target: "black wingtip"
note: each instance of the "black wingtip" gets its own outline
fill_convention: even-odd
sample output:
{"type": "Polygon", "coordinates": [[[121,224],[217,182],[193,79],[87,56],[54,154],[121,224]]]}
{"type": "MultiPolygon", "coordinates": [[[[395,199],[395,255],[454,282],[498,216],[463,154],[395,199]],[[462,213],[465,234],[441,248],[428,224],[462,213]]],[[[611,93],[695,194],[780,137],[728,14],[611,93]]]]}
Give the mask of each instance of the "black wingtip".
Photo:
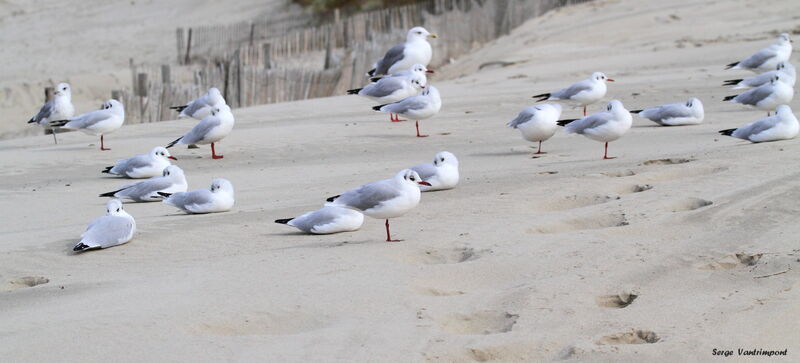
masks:
{"type": "Polygon", "coordinates": [[[48,122],[48,125],[52,127],[61,127],[65,125],[70,121],[68,120],[56,120],[48,122]]]}
{"type": "Polygon", "coordinates": [[[379,76],[378,77],[374,77],[370,78],[370,82],[377,82],[383,78],[384,77],[379,76]]]}
{"type": "Polygon", "coordinates": [[[166,198],[170,197],[173,193],[160,192],[160,191],[156,193],[166,198]]]}
{"type": "Polygon", "coordinates": [[[110,173],[111,169],[113,169],[113,166],[108,166],[110,167],[105,167],[107,168],[101,171],[103,173],[110,173]]]}
{"type": "Polygon", "coordinates": [[[91,248],[89,246],[82,243],[79,243],[73,247],[73,251],[78,252],[86,250],[91,248]]]}
{"type": "Polygon", "coordinates": [[[182,137],[179,138],[169,143],[166,147],[166,148],[170,148],[177,144],[182,138],[182,137]]]}
{"type": "Polygon", "coordinates": [[[170,109],[175,110],[178,112],[182,112],[184,109],[188,107],[189,106],[184,105],[182,106],[173,106],[169,107],[170,109]]]}
{"type": "Polygon", "coordinates": [[[552,95],[549,93],[544,93],[546,94],[541,94],[532,96],[532,98],[537,98],[537,102],[539,102],[547,100],[552,95]]]}
{"type": "Polygon", "coordinates": [[[340,196],[341,195],[337,195],[326,199],[327,202],[332,202],[340,196]]]}
{"type": "Polygon", "coordinates": [[[100,194],[99,197],[114,197],[115,194],[124,189],[121,189],[117,190],[105,193],[100,194]]]}
{"type": "Polygon", "coordinates": [[[637,114],[643,111],[644,110],[640,109],[638,110],[634,110],[628,111],[633,114],[637,114]]]}
{"type": "Polygon", "coordinates": [[[295,218],[288,218],[286,219],[279,219],[275,220],[275,223],[282,224],[287,224],[292,220],[295,218]]]}
{"type": "Polygon", "coordinates": [[[736,128],[731,128],[733,129],[728,129],[717,131],[722,135],[729,136],[733,135],[731,134],[737,130],[736,128]]]}
{"type": "Polygon", "coordinates": [[[372,77],[373,76],[375,75],[376,69],[377,68],[374,68],[372,69],[367,72],[368,76],[372,77]]]}
{"type": "Polygon", "coordinates": [[[35,118],[31,118],[28,122],[27,120],[27,123],[35,123],[37,122],[33,119],[35,118]]]}
{"type": "Polygon", "coordinates": [[[738,96],[739,95],[733,95],[731,96],[727,96],[723,98],[723,101],[729,101],[734,99],[734,98],[738,96]]]}
{"type": "Polygon", "coordinates": [[[566,120],[561,120],[557,121],[557,124],[560,126],[565,126],[570,123],[578,119],[564,119],[566,120]]]}
{"type": "Polygon", "coordinates": [[[347,94],[350,95],[357,94],[364,88],[359,88],[355,89],[347,90],[347,94]]]}
{"type": "Polygon", "coordinates": [[[380,105],[372,107],[372,109],[376,111],[380,111],[381,108],[389,104],[382,104],[384,105],[380,105]]]}
{"type": "Polygon", "coordinates": [[[744,79],[735,79],[733,80],[725,80],[723,86],[729,86],[736,85],[742,81],[744,79]]]}
{"type": "Polygon", "coordinates": [[[734,67],[740,63],[738,62],[733,62],[735,63],[731,63],[727,65],[726,66],[725,70],[726,69],[730,69],[734,67]]]}

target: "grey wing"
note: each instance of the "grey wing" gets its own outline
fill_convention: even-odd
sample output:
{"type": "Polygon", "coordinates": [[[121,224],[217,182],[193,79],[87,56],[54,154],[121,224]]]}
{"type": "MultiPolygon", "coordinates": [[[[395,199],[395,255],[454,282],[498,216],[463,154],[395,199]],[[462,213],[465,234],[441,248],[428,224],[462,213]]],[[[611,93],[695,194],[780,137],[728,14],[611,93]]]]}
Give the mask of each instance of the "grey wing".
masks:
{"type": "Polygon", "coordinates": [[[427,163],[414,166],[411,169],[417,172],[424,182],[430,178],[436,175],[437,169],[432,163],[427,163]]]}
{"type": "Polygon", "coordinates": [[[758,68],[772,57],[777,56],[774,50],[770,48],[766,48],[757,52],[739,63],[740,66],[747,68],[758,68]]]}
{"type": "Polygon", "coordinates": [[[579,93],[583,91],[591,90],[591,85],[586,81],[582,81],[572,85],[569,87],[559,91],[553,92],[550,96],[561,99],[569,99],[579,93]]]}
{"type": "Polygon", "coordinates": [[[395,64],[403,59],[404,57],[405,44],[401,44],[391,48],[382,59],[377,62],[376,72],[375,73],[376,75],[387,74],[390,68],[395,64]]]}
{"type": "Polygon", "coordinates": [[[64,127],[65,128],[81,129],[88,128],[92,126],[109,118],[109,113],[105,110],[96,110],[83,114],[71,119],[64,127]]]}
{"type": "Polygon", "coordinates": [[[125,242],[130,233],[133,226],[131,222],[128,218],[116,216],[103,216],[93,221],[82,235],[82,240],[96,243],[103,247],[109,247],[120,243],[125,242]]]}
{"type": "Polygon", "coordinates": [[[181,113],[188,116],[192,117],[193,114],[201,109],[206,106],[206,104],[203,99],[203,97],[194,100],[186,104],[186,107],[181,113]]]}
{"type": "Polygon", "coordinates": [[[395,113],[400,114],[404,114],[412,110],[422,109],[428,106],[428,102],[425,98],[417,96],[413,96],[402,100],[402,101],[384,106],[381,110],[387,112],[395,113]]]}
{"type": "Polygon", "coordinates": [[[309,233],[314,227],[331,223],[339,217],[339,212],[342,208],[332,207],[324,207],[324,208],[314,211],[306,213],[298,217],[294,218],[290,221],[290,225],[309,233]]]}
{"type": "Polygon", "coordinates": [[[369,96],[379,98],[384,97],[390,95],[398,90],[403,88],[404,86],[405,79],[397,77],[386,77],[388,78],[383,78],[376,83],[371,84],[364,88],[364,93],[369,96]]]}
{"type": "Polygon", "coordinates": [[[158,177],[135,183],[117,193],[121,197],[129,197],[135,199],[140,199],[155,192],[166,189],[172,185],[171,181],[163,177],[158,177]]]}
{"type": "Polygon", "coordinates": [[[520,125],[525,123],[531,120],[535,114],[535,110],[539,109],[535,107],[528,107],[519,113],[516,118],[507,123],[507,126],[514,128],[516,128],[520,125]]]}
{"type": "Polygon", "coordinates": [[[167,203],[179,208],[184,209],[191,206],[198,206],[212,202],[213,198],[213,194],[207,189],[202,189],[189,192],[177,193],[174,194],[168,198],[167,203]]]}
{"type": "Polygon", "coordinates": [[[737,96],[736,96],[734,100],[739,103],[750,105],[754,105],[770,96],[772,93],[771,87],[766,87],[762,86],[748,91],[737,96]]]}
{"type": "Polygon", "coordinates": [[[135,169],[149,166],[151,162],[148,156],[142,155],[138,155],[127,159],[120,160],[110,171],[116,173],[124,173],[129,172],[135,169]]]}
{"type": "Polygon", "coordinates": [[[343,194],[335,201],[339,204],[344,204],[363,211],[373,208],[384,202],[395,198],[399,195],[399,191],[395,189],[392,180],[383,180],[364,185],[356,189],[351,190],[343,194]]]}
{"type": "Polygon", "coordinates": [[[203,140],[210,130],[220,125],[222,121],[216,117],[212,117],[210,118],[205,118],[196,125],[185,135],[181,138],[181,143],[188,144],[192,144],[203,140]]]}
{"type": "Polygon", "coordinates": [[[38,123],[39,122],[50,117],[51,116],[54,109],[54,103],[53,101],[49,101],[44,104],[39,111],[32,119],[33,121],[38,123]]]}
{"type": "Polygon", "coordinates": [[[567,131],[582,134],[586,130],[601,126],[609,122],[609,120],[614,116],[608,112],[602,112],[595,114],[591,115],[579,120],[577,120],[567,125],[567,131]]]}
{"type": "Polygon", "coordinates": [[[686,117],[691,117],[693,112],[683,103],[674,103],[646,109],[642,112],[642,116],[654,121],[659,121],[671,118],[686,117]]]}
{"type": "Polygon", "coordinates": [[[776,126],[780,119],[776,117],[771,117],[766,119],[757,121],[746,125],[735,130],[732,136],[739,138],[748,139],[752,136],[760,133],[776,126]]]}

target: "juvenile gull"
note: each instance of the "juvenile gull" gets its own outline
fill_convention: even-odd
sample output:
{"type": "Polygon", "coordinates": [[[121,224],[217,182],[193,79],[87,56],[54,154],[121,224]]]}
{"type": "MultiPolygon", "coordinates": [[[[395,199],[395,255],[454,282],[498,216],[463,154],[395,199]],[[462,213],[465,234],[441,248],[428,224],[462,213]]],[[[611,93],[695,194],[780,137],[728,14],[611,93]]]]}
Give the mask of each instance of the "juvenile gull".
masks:
{"type": "Polygon", "coordinates": [[[329,234],[343,232],[356,231],[362,226],[364,217],[362,213],[352,209],[340,207],[326,206],[321,209],[306,213],[298,217],[275,220],[275,223],[284,224],[294,227],[304,232],[314,234],[329,234]]]}
{"type": "Polygon", "coordinates": [[[203,95],[189,102],[185,105],[179,106],[173,106],[169,108],[180,112],[178,116],[180,118],[189,117],[201,120],[210,114],[212,109],[214,106],[226,104],[225,100],[218,89],[214,87],[212,87],[203,95]]]}
{"type": "Polygon", "coordinates": [[[459,163],[455,155],[447,151],[443,151],[436,154],[432,163],[419,164],[410,169],[417,172],[422,180],[430,185],[419,184],[419,189],[423,192],[430,191],[443,190],[455,188],[459,181],[459,163]]]}
{"type": "Polygon", "coordinates": [[[230,211],[234,204],[234,189],[231,183],[227,179],[218,178],[213,180],[209,189],[203,189],[186,192],[169,193],[165,192],[157,192],[162,196],[167,198],[163,200],[163,203],[176,207],[187,213],[194,214],[213,213],[230,211]]]}
{"type": "Polygon", "coordinates": [[[734,86],[733,89],[738,89],[755,88],[770,82],[774,75],[781,75],[780,80],[794,87],[796,80],[796,69],[788,60],[777,64],[776,69],[761,73],[755,76],[742,79],[725,80],[723,86],[734,86]]]}
{"type": "Polygon", "coordinates": [[[100,135],[100,151],[112,150],[104,147],[104,135],[111,133],[117,130],[123,125],[125,117],[124,107],[120,102],[114,99],[111,99],[102,105],[101,109],[88,112],[71,118],[66,120],[55,120],[48,123],[52,127],[57,127],[72,130],[79,130],[85,133],[93,135],[100,135]]]}
{"type": "Polygon", "coordinates": [[[80,252],[94,249],[107,248],[126,243],[131,240],[136,230],[136,224],[134,218],[123,209],[122,203],[118,200],[114,199],[106,202],[106,215],[96,219],[90,223],[87,229],[81,236],[81,240],[74,246],[73,251],[80,252]]]}
{"type": "Polygon", "coordinates": [[[387,237],[386,242],[396,242],[391,237],[389,229],[389,219],[401,216],[417,206],[420,200],[420,190],[418,185],[431,185],[421,179],[417,172],[409,169],[405,169],[396,174],[395,177],[366,184],[336,196],[327,199],[326,206],[343,207],[357,210],[373,218],[386,220],[385,224],[387,237]]]}
{"type": "Polygon", "coordinates": [[[212,159],[220,159],[224,156],[215,154],[215,143],[226,137],[231,131],[234,125],[234,117],[228,105],[224,104],[220,104],[213,107],[210,114],[204,118],[187,133],[183,136],[169,143],[165,148],[169,148],[177,144],[211,144],[212,159]]]}
{"type": "Polygon", "coordinates": [[[783,33],[778,36],[778,41],[768,47],[764,48],[747,58],[738,62],[731,63],[726,66],[726,69],[746,69],[757,73],[774,69],[778,63],[788,61],[792,52],[792,41],[788,33],[783,33]]]}
{"type": "Polygon", "coordinates": [[[787,104],[792,100],[794,93],[793,87],[781,81],[782,75],[774,75],[769,83],[764,84],[756,88],[747,91],[738,95],[727,96],[723,100],[755,107],[759,109],[767,111],[769,117],[769,112],[775,109],[778,105],[787,104]]]}
{"type": "Polygon", "coordinates": [[[612,159],[615,157],[608,157],[607,153],[608,149],[608,143],[616,140],[623,136],[630,128],[632,124],[632,117],[629,111],[625,109],[622,103],[617,100],[612,100],[605,110],[577,120],[566,120],[558,121],[558,125],[565,126],[568,133],[574,133],[583,135],[593,140],[605,143],[605,150],[603,159],[612,159]]]}
{"type": "Polygon", "coordinates": [[[373,109],[379,112],[383,112],[392,113],[412,119],[416,120],[416,137],[428,137],[419,133],[419,121],[433,117],[440,111],[442,103],[440,95],[437,89],[433,86],[427,86],[421,94],[406,98],[398,102],[384,105],[375,106],[373,109]]]}
{"type": "Polygon", "coordinates": [[[538,150],[535,154],[544,154],[541,149],[542,143],[552,137],[555,133],[558,127],[557,122],[561,115],[562,107],[560,104],[540,104],[542,105],[531,106],[524,109],[520,112],[516,118],[507,123],[508,126],[519,130],[525,140],[533,142],[538,142],[538,150]]]}
{"type": "Polygon", "coordinates": [[[436,38],[436,34],[432,34],[422,27],[414,27],[407,32],[407,39],[405,43],[392,47],[383,57],[376,62],[374,68],[369,71],[368,76],[372,77],[390,74],[409,68],[416,64],[420,64],[424,66],[428,65],[432,56],[432,49],[426,38],[436,38]]]}
{"type": "Polygon", "coordinates": [[[589,78],[573,84],[566,88],[554,92],[539,94],[532,97],[537,98],[537,102],[548,100],[562,100],[583,107],[583,115],[586,116],[587,112],[586,106],[598,102],[606,95],[607,89],[606,82],[614,82],[614,80],[607,77],[603,72],[595,72],[589,78]]]}
{"type": "Polygon", "coordinates": [[[137,155],[126,159],[120,159],[114,166],[110,166],[101,172],[135,179],[147,178],[162,175],[164,168],[172,164],[168,159],[176,160],[165,147],[158,146],[152,149],[150,153],[137,155]]]}
{"type": "MultiPolygon", "coordinates": [[[[55,89],[53,100],[46,102],[41,108],[38,113],[29,120],[28,123],[35,123],[46,129],[53,129],[48,124],[50,121],[68,119],[74,115],[74,107],[71,101],[71,86],[67,83],[59,83],[55,89]]],[[[57,138],[56,133],[54,130],[53,133],[54,143],[57,144],[57,138]]]]}
{"type": "Polygon", "coordinates": [[[150,202],[162,200],[165,198],[158,192],[169,193],[186,192],[187,188],[187,182],[183,170],[175,165],[170,165],[163,170],[162,176],[153,177],[145,180],[127,184],[120,189],[110,192],[105,193],[98,195],[101,197],[109,197],[126,198],[138,202],[150,202]]]}
{"type": "Polygon", "coordinates": [[[788,105],[779,105],[776,109],[776,114],[759,120],[739,128],[729,129],[719,131],[720,134],[750,141],[755,143],[791,139],[797,136],[800,129],[800,125],[797,119],[788,105]]]}
{"type": "Polygon", "coordinates": [[[704,110],[702,102],[696,98],[690,98],[687,102],[681,103],[673,103],[659,106],[651,107],[641,110],[637,110],[629,111],[633,114],[637,114],[641,117],[651,120],[663,126],[694,125],[702,123],[704,116],[704,110]]]}

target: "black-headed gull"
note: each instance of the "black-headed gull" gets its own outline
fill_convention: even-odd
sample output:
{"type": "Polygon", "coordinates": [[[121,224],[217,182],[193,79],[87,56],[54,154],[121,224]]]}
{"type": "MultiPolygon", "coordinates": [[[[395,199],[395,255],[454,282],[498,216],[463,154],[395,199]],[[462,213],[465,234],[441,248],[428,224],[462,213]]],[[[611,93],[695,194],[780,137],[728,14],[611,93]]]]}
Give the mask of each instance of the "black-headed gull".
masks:
{"type": "Polygon", "coordinates": [[[565,126],[567,133],[574,133],[583,135],[593,140],[605,143],[605,149],[603,159],[612,159],[615,157],[608,157],[607,153],[608,149],[608,143],[616,140],[623,136],[630,128],[632,124],[632,117],[629,111],[625,109],[622,103],[617,100],[612,100],[604,111],[599,112],[577,120],[566,120],[558,121],[558,125],[565,126]]]}
{"type": "Polygon", "coordinates": [[[111,99],[102,105],[101,109],[92,111],[64,120],[58,120],[50,121],[49,125],[52,127],[57,127],[70,130],[78,130],[91,135],[100,135],[100,151],[112,150],[104,147],[104,135],[111,133],[117,130],[123,125],[125,118],[125,112],[122,103],[114,99],[111,99]]]}
{"type": "Polygon", "coordinates": [[[562,107],[560,104],[540,104],[542,105],[531,106],[524,109],[520,112],[516,118],[507,123],[507,126],[518,129],[525,140],[533,142],[538,142],[538,150],[535,154],[546,154],[541,150],[542,142],[551,138],[555,133],[558,127],[557,122],[561,115],[562,107]]]}
{"type": "Polygon", "coordinates": [[[797,136],[800,129],[800,125],[797,119],[788,105],[779,105],[776,109],[776,114],[759,120],[741,127],[732,129],[728,129],[719,131],[720,134],[750,141],[755,143],[791,139],[797,136]]]}
{"type": "Polygon", "coordinates": [[[158,192],[161,196],[166,198],[162,202],[180,209],[187,213],[194,214],[214,213],[230,211],[234,204],[234,189],[232,184],[228,180],[220,178],[213,179],[209,189],[203,189],[186,192],[166,193],[168,192],[158,192]]]}
{"type": "Polygon", "coordinates": [[[442,105],[441,98],[438,90],[433,86],[427,86],[419,95],[408,97],[398,102],[384,105],[375,106],[373,109],[379,112],[392,113],[412,119],[416,120],[416,137],[428,137],[419,133],[419,121],[433,117],[438,113],[442,105]]]}
{"type": "Polygon", "coordinates": [[[126,243],[131,240],[136,230],[136,224],[134,218],[124,210],[123,205],[120,200],[111,200],[106,203],[106,215],[96,219],[90,223],[86,231],[81,235],[82,239],[73,247],[73,251],[80,252],[95,249],[106,248],[115,246],[126,243]]]}
{"type": "Polygon", "coordinates": [[[212,159],[222,159],[224,155],[217,155],[215,152],[215,143],[226,137],[231,131],[234,125],[234,117],[228,105],[224,104],[218,104],[212,108],[211,113],[204,118],[187,133],[183,136],[169,143],[166,147],[169,148],[177,144],[211,144],[212,159]]]}
{"type": "Polygon", "coordinates": [[[418,173],[408,168],[399,172],[392,178],[369,183],[336,196],[327,199],[326,206],[343,207],[357,210],[373,218],[386,220],[385,224],[387,237],[386,242],[396,242],[391,237],[389,229],[389,219],[401,216],[408,212],[419,204],[421,192],[418,185],[431,185],[421,179],[418,173]]]}
{"type": "MultiPolygon", "coordinates": [[[[414,72],[409,75],[404,77],[399,76],[397,77],[392,76],[382,78],[375,83],[372,83],[362,88],[348,90],[347,94],[354,94],[371,99],[380,104],[384,104],[393,103],[418,94],[424,89],[427,83],[427,79],[424,72],[414,72]]],[[[390,114],[390,121],[395,122],[403,121],[390,114]]]]}
{"type": "Polygon", "coordinates": [[[641,117],[645,118],[664,126],[694,125],[702,123],[704,116],[704,108],[702,102],[696,98],[692,98],[685,102],[674,103],[651,107],[641,110],[633,110],[629,113],[637,114],[641,117]]]}
{"type": "Polygon", "coordinates": [[[410,169],[417,172],[422,180],[431,185],[420,184],[419,189],[423,192],[430,191],[443,190],[455,188],[459,181],[459,162],[455,155],[447,151],[441,151],[435,155],[432,163],[419,164],[410,169]]]}
{"type": "Polygon", "coordinates": [[[304,232],[314,234],[330,234],[344,232],[356,231],[362,226],[364,218],[362,213],[352,209],[340,207],[327,206],[318,210],[312,211],[295,218],[277,219],[274,223],[285,224],[294,227],[304,232]]]}
{"type": "Polygon", "coordinates": [[[788,84],[793,87],[796,82],[796,68],[788,61],[777,63],[776,69],[761,73],[755,76],[742,79],[725,80],[723,86],[734,86],[733,89],[738,89],[755,88],[770,82],[773,76],[780,75],[780,80],[788,84]]]}
{"type": "Polygon", "coordinates": [[[747,91],[738,95],[727,96],[722,100],[752,106],[768,112],[768,117],[770,111],[774,110],[778,105],[787,104],[793,99],[794,89],[786,83],[781,81],[781,75],[774,75],[769,83],[764,84],[756,88],[747,91]]]}
{"type": "MultiPolygon", "coordinates": [[[[35,123],[46,129],[53,129],[49,125],[49,121],[68,119],[74,115],[74,107],[71,101],[71,86],[67,83],[59,83],[55,89],[53,100],[47,102],[40,108],[39,112],[30,119],[27,123],[35,123]]],[[[53,132],[54,143],[58,144],[56,134],[57,133],[53,132]]]]}
{"type": "Polygon", "coordinates": [[[221,93],[216,87],[212,87],[203,95],[189,102],[185,105],[179,106],[173,106],[169,108],[179,112],[178,118],[190,117],[201,120],[210,114],[213,107],[218,105],[227,104],[221,93]]]}
{"type": "Polygon", "coordinates": [[[388,77],[408,77],[416,73],[432,74],[435,73],[433,70],[429,70],[425,65],[419,64],[415,64],[410,68],[403,70],[398,71],[388,75],[383,75],[370,78],[370,82],[376,82],[383,78],[388,77]]]}
{"type": "Polygon", "coordinates": [[[778,36],[778,41],[768,47],[764,48],[747,58],[738,62],[731,63],[726,66],[726,69],[743,69],[752,71],[757,73],[774,69],[778,63],[788,61],[792,52],[792,41],[788,33],[783,33],[778,36]]]}
{"type": "Polygon", "coordinates": [[[164,169],[162,175],[150,178],[146,180],[126,184],[120,189],[110,192],[105,193],[98,195],[101,197],[109,197],[126,198],[138,202],[150,202],[163,200],[165,197],[158,192],[169,193],[185,192],[187,189],[187,182],[183,170],[175,165],[170,165],[164,169]]]}
{"type": "Polygon", "coordinates": [[[405,43],[395,46],[388,50],[386,54],[374,64],[374,68],[368,72],[368,76],[378,76],[395,73],[402,70],[411,68],[415,64],[428,65],[432,56],[432,49],[426,38],[434,38],[438,37],[422,27],[414,27],[407,32],[407,39],[405,43]]]}
{"type": "Polygon", "coordinates": [[[128,158],[119,160],[115,165],[107,167],[102,173],[107,173],[122,176],[133,179],[147,178],[162,175],[164,169],[171,164],[169,159],[176,160],[165,147],[157,146],[152,149],[148,154],[141,154],[128,158]]]}
{"type": "Polygon", "coordinates": [[[587,112],[586,106],[598,102],[606,95],[607,89],[606,82],[614,82],[614,80],[607,77],[603,72],[595,72],[589,78],[573,84],[566,88],[549,93],[545,93],[533,96],[533,98],[537,98],[537,102],[549,100],[560,100],[583,107],[583,115],[586,116],[587,112]]]}

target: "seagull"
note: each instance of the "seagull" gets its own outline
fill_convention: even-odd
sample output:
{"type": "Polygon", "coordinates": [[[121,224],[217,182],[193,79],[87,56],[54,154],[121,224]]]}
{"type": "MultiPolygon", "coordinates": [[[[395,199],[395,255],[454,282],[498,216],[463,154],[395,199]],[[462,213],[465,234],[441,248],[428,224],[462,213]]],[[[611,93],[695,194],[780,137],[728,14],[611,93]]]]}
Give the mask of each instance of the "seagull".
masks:
{"type": "Polygon", "coordinates": [[[728,64],[725,69],[743,69],[752,71],[756,73],[774,69],[779,62],[785,62],[789,60],[792,52],[792,41],[788,33],[783,33],[778,36],[778,41],[768,47],[764,48],[747,58],[741,61],[728,64]]]}
{"type": "Polygon", "coordinates": [[[327,206],[321,209],[306,213],[298,217],[283,219],[277,219],[274,223],[285,224],[294,227],[304,232],[314,234],[330,234],[344,232],[356,231],[362,226],[364,217],[361,212],[347,208],[327,206]]]}
{"type": "MultiPolygon", "coordinates": [[[[74,114],[74,107],[71,101],[71,86],[67,83],[59,83],[55,90],[53,100],[46,102],[41,108],[38,113],[29,120],[28,123],[35,123],[46,129],[52,129],[48,124],[51,120],[58,120],[71,118],[74,114]]],[[[53,131],[54,144],[58,144],[55,131],[53,131]]]]}
{"type": "Polygon", "coordinates": [[[637,114],[641,117],[651,120],[663,126],[695,125],[702,123],[704,116],[704,110],[702,102],[696,98],[692,98],[684,103],[673,103],[659,106],[651,107],[641,110],[634,110],[629,112],[633,114],[637,114]]]}
{"type": "Polygon", "coordinates": [[[632,117],[629,111],[625,109],[622,103],[617,100],[612,100],[608,105],[606,110],[591,115],[577,120],[566,120],[558,121],[558,125],[565,126],[568,133],[574,133],[581,134],[591,139],[605,143],[605,150],[603,159],[612,159],[615,157],[608,157],[607,153],[608,149],[608,143],[616,140],[623,136],[630,128],[632,124],[632,117]]]}
{"type": "Polygon", "coordinates": [[[447,151],[443,151],[436,154],[432,163],[419,164],[410,169],[417,172],[422,180],[431,186],[419,184],[419,189],[423,192],[430,191],[443,190],[455,188],[459,181],[459,163],[457,158],[451,153],[447,151]]]}
{"type": "Polygon", "coordinates": [[[126,198],[138,202],[150,202],[162,200],[165,198],[158,192],[169,193],[185,192],[187,189],[187,182],[183,170],[175,165],[170,165],[164,169],[162,175],[150,178],[145,180],[127,184],[120,189],[110,192],[105,193],[98,195],[101,197],[109,197],[126,198]]]}
{"type": "Polygon", "coordinates": [[[125,117],[125,112],[122,103],[114,99],[111,99],[102,105],[101,109],[88,112],[66,120],[56,120],[48,122],[50,127],[57,127],[70,130],[79,130],[92,135],[100,135],[100,151],[112,150],[104,147],[104,135],[116,131],[123,125],[125,117]]]}
{"type": "Polygon", "coordinates": [[[780,75],[781,80],[793,87],[794,87],[796,80],[796,69],[790,62],[786,61],[777,64],[776,69],[759,74],[755,76],[742,79],[725,80],[723,86],[734,86],[733,89],[738,89],[755,88],[770,82],[773,76],[780,75]]]}
{"type": "Polygon", "coordinates": [[[106,202],[106,215],[96,219],[90,223],[87,229],[81,236],[81,240],[74,246],[73,251],[80,252],[91,250],[111,247],[129,242],[132,238],[136,230],[136,224],[134,218],[123,209],[123,204],[118,200],[114,199],[106,202]]]}
{"type": "Polygon", "coordinates": [[[398,71],[394,73],[387,75],[378,76],[370,78],[370,82],[376,82],[383,78],[390,77],[408,77],[418,73],[431,74],[436,73],[432,70],[429,70],[425,65],[419,64],[414,64],[411,68],[403,70],[398,71]]]}
{"type": "MultiPolygon", "coordinates": [[[[424,89],[427,83],[427,79],[425,73],[415,74],[405,77],[386,77],[381,79],[375,83],[371,83],[363,88],[353,89],[347,91],[348,94],[355,94],[369,98],[381,104],[393,103],[418,94],[424,89]]],[[[405,121],[397,118],[392,114],[390,114],[390,121],[395,122],[405,121]]]]}
{"type": "Polygon", "coordinates": [[[190,214],[196,214],[225,212],[231,210],[234,204],[234,189],[230,181],[220,178],[212,180],[210,189],[202,189],[189,192],[180,192],[174,193],[158,192],[159,195],[166,198],[161,202],[176,207],[190,214]]]}
{"type": "Polygon", "coordinates": [[[203,95],[189,102],[185,105],[179,106],[173,106],[169,108],[179,112],[178,118],[191,117],[200,120],[204,118],[210,114],[213,107],[216,106],[226,104],[226,101],[220,93],[219,89],[212,87],[203,95]]]}
{"type": "Polygon", "coordinates": [[[115,165],[107,167],[102,173],[107,173],[122,176],[133,179],[147,178],[162,175],[164,169],[172,163],[167,159],[178,160],[172,156],[166,148],[158,146],[149,151],[151,153],[138,155],[125,159],[118,160],[115,165]]]}
{"type": "Polygon", "coordinates": [[[787,104],[793,99],[794,91],[793,87],[781,81],[782,75],[774,75],[769,83],[764,84],[756,88],[747,91],[738,95],[727,96],[722,100],[745,105],[753,106],[759,109],[768,111],[768,116],[770,111],[774,110],[778,105],[787,104]]]}
{"type": "Polygon", "coordinates": [[[541,149],[542,142],[551,138],[555,133],[558,126],[557,122],[561,115],[562,107],[560,104],[540,104],[542,105],[531,106],[524,109],[520,112],[516,118],[507,123],[507,126],[518,129],[525,140],[539,143],[537,152],[533,154],[545,154],[541,149]]]}
{"type": "Polygon", "coordinates": [[[387,237],[386,242],[396,242],[400,240],[392,240],[389,229],[389,219],[401,216],[417,206],[420,200],[420,190],[418,185],[431,186],[428,182],[422,180],[417,172],[409,169],[405,169],[396,174],[395,177],[366,184],[336,196],[327,199],[326,206],[343,207],[357,210],[373,218],[386,220],[385,224],[387,237]]]}
{"type": "Polygon", "coordinates": [[[577,82],[566,88],[550,93],[546,93],[533,96],[533,98],[538,98],[537,102],[549,100],[563,100],[583,107],[583,113],[585,117],[587,113],[586,105],[598,102],[606,95],[607,89],[606,82],[614,82],[614,80],[607,77],[603,72],[595,72],[587,79],[577,82]]]}
{"type": "Polygon", "coordinates": [[[800,129],[800,124],[788,105],[779,105],[776,109],[776,114],[759,120],[739,128],[729,129],[719,131],[720,134],[750,141],[755,143],[791,139],[797,136],[800,129]]]}
{"type": "Polygon", "coordinates": [[[374,68],[367,73],[370,77],[385,75],[390,74],[406,69],[410,68],[415,64],[429,65],[432,55],[432,49],[426,38],[437,38],[436,34],[432,34],[422,27],[414,27],[407,32],[407,39],[405,43],[392,47],[382,58],[375,63],[374,68]]]}
{"type": "Polygon", "coordinates": [[[412,119],[416,120],[416,127],[417,137],[426,137],[429,135],[420,135],[419,130],[419,120],[427,119],[436,115],[442,107],[441,98],[437,89],[433,86],[427,86],[421,94],[406,98],[398,102],[384,105],[375,106],[373,109],[379,112],[385,112],[392,113],[412,119]]]}
{"type": "Polygon", "coordinates": [[[168,144],[165,148],[169,148],[177,144],[211,144],[212,159],[220,159],[224,156],[215,154],[214,142],[218,142],[227,136],[231,131],[234,125],[234,117],[229,106],[225,104],[213,106],[210,114],[204,118],[186,134],[168,144]]]}

